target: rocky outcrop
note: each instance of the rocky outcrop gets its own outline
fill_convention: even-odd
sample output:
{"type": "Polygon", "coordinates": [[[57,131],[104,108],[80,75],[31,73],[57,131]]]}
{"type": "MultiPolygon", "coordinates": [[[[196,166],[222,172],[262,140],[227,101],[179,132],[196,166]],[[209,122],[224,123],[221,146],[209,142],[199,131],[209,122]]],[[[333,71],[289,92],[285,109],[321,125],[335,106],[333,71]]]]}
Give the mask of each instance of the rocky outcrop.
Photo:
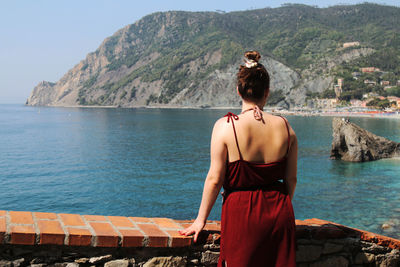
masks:
{"type": "Polygon", "coordinates": [[[333,129],[333,137],[331,153],[331,159],[339,159],[352,162],[361,162],[377,160],[384,158],[400,157],[400,143],[398,143],[376,135],[343,118],[334,118],[332,123],[333,129]]]}
{"type": "Polygon", "coordinates": [[[34,103],[34,105],[42,106],[47,105],[52,102],[55,101],[53,100],[57,97],[56,93],[57,94],[56,90],[54,90],[55,83],[53,83],[46,81],[42,81],[34,88],[31,94],[26,103],[26,104],[30,104],[34,103]]]}
{"type": "MultiPolygon", "coordinates": [[[[110,93],[108,87],[130,78],[131,74],[147,64],[151,63],[158,55],[154,55],[147,58],[128,69],[124,67],[110,72],[104,67],[107,63],[99,64],[99,61],[108,61],[99,51],[98,60],[93,53],[67,73],[58,83],[41,82],[36,86],[25,104],[36,106],[64,106],[97,105],[125,107],[160,106],[195,107],[231,107],[240,106],[240,99],[236,92],[236,80],[237,66],[241,63],[241,59],[229,66],[211,71],[201,80],[191,82],[184,88],[167,101],[163,101],[167,93],[166,87],[169,81],[164,79],[149,81],[143,81],[142,77],[136,77],[116,88],[110,93]]],[[[284,64],[265,55],[260,62],[265,65],[271,75],[271,92],[279,91],[284,99],[275,104],[289,108],[293,101],[285,100],[285,96],[295,99],[304,99],[306,95],[299,90],[293,91],[291,89],[297,85],[301,79],[299,74],[284,64]],[[298,98],[299,93],[302,97],[298,98]]],[[[197,59],[181,67],[189,73],[188,77],[199,75],[221,62],[221,51],[215,51],[197,59]],[[217,60],[212,62],[211,58],[217,60]]],[[[313,91],[326,87],[314,86],[319,88],[313,91]]]]}
{"type": "MultiPolygon", "coordinates": [[[[240,98],[236,92],[236,79],[237,67],[240,63],[240,60],[237,63],[222,70],[216,70],[209,74],[207,78],[201,81],[196,86],[195,90],[188,89],[183,91],[174,98],[170,103],[174,105],[193,106],[231,107],[240,106],[240,98]]],[[[290,94],[290,89],[296,85],[300,79],[300,76],[294,71],[280,62],[268,57],[265,57],[261,62],[268,70],[271,76],[271,93],[278,89],[284,95],[290,94]]],[[[282,101],[281,106],[289,107],[282,101]]]]}

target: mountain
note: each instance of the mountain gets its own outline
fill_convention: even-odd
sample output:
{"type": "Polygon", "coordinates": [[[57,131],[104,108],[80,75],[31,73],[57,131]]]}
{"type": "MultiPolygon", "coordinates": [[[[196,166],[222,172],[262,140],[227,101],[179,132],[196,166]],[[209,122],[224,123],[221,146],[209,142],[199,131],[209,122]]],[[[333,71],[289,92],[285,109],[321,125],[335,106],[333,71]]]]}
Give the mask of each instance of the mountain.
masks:
{"type": "Polygon", "coordinates": [[[220,12],[191,12],[175,11],[150,14],[136,22],[123,28],[104,40],[97,50],[89,54],[55,83],[43,81],[34,88],[26,103],[28,105],[73,106],[82,105],[94,105],[127,107],[150,106],[186,106],[190,107],[213,106],[238,106],[240,102],[235,89],[235,76],[245,50],[256,49],[262,54],[262,61],[271,75],[271,93],[269,103],[288,108],[305,104],[307,93],[321,92],[332,87],[335,79],[335,68],[344,62],[350,62],[362,59],[366,65],[384,50],[391,58],[400,59],[400,8],[366,3],[357,5],[346,5],[323,8],[294,4],[287,4],[278,8],[269,8],[226,13],[220,12]],[[344,42],[360,42],[358,46],[343,48],[344,42]]]}

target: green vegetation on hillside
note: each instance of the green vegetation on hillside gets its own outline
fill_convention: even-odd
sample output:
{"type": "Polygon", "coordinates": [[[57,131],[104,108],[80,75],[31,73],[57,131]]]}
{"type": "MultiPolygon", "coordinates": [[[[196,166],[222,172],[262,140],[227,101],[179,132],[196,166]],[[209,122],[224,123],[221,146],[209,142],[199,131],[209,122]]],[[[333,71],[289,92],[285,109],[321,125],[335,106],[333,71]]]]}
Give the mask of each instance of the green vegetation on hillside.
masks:
{"type": "Polygon", "coordinates": [[[375,98],[367,103],[367,106],[372,107],[376,107],[382,109],[384,109],[389,107],[393,104],[387,99],[385,99],[381,100],[377,98],[375,98]]]}
{"type": "Polygon", "coordinates": [[[371,66],[379,68],[383,71],[390,72],[397,76],[400,76],[400,46],[398,47],[384,47],[380,48],[374,53],[365,57],[363,57],[355,61],[353,64],[362,67],[369,67],[371,66]]]}
{"type": "MultiPolygon", "coordinates": [[[[336,69],[336,77],[343,79],[343,91],[339,98],[339,99],[347,101],[354,99],[363,99],[363,95],[371,92],[383,96],[396,96],[400,97],[399,87],[394,86],[400,78],[400,74],[396,72],[397,68],[391,69],[390,67],[384,68],[386,66],[397,59],[387,59],[387,63],[379,60],[372,56],[368,56],[350,63],[344,63],[336,69]],[[360,67],[378,66],[381,67],[380,71],[369,73],[361,73],[360,67]],[[384,81],[389,82],[389,85],[380,84],[384,81]],[[384,87],[389,86],[389,89],[384,87]]],[[[374,53],[374,55],[378,55],[378,53],[374,53]]],[[[392,56],[396,58],[396,55],[392,56]]],[[[318,96],[322,98],[322,95],[318,96]]]]}
{"type": "Polygon", "coordinates": [[[386,96],[393,96],[400,97],[400,86],[397,86],[387,89],[386,90],[387,93],[386,96]]]}
{"type": "MultiPolygon", "coordinates": [[[[390,73],[392,80],[398,79],[400,72],[400,8],[366,3],[366,4],[337,6],[322,9],[304,5],[288,4],[278,8],[269,8],[221,14],[213,12],[176,12],[154,13],[119,31],[105,41],[103,49],[108,61],[107,72],[117,71],[123,67],[133,69],[119,80],[97,86],[98,72],[85,82],[79,94],[78,101],[84,104],[95,103],[103,105],[112,103],[116,98],[133,100],[136,96],[136,89],[132,89],[131,83],[137,79],[148,83],[161,80],[163,85],[160,96],[151,95],[146,103],[167,103],[185,88],[192,89],[216,69],[224,69],[239,61],[245,49],[258,49],[263,55],[267,55],[300,72],[320,62],[354,48],[342,49],[343,42],[359,41],[361,46],[376,50],[373,54],[339,66],[330,74],[345,79],[341,100],[360,99],[364,93],[373,92],[387,94],[379,84],[383,77],[370,77],[366,74],[356,81],[351,74],[359,71],[359,67],[376,67],[390,73]],[[221,61],[212,63],[203,62],[206,56],[217,51],[222,54],[221,61]],[[85,94],[89,90],[100,90],[105,93],[97,99],[88,101],[85,94]],[[369,78],[377,80],[377,86],[368,86],[363,81],[369,78]],[[136,68],[132,68],[138,62],[149,62],[136,68]]],[[[282,91],[271,92],[270,101],[277,103],[285,99],[282,91]]],[[[308,93],[309,97],[331,97],[334,91],[329,89],[317,95],[308,93]]],[[[87,64],[81,68],[86,70],[87,64]]],[[[319,69],[318,73],[326,71],[319,69]]]]}

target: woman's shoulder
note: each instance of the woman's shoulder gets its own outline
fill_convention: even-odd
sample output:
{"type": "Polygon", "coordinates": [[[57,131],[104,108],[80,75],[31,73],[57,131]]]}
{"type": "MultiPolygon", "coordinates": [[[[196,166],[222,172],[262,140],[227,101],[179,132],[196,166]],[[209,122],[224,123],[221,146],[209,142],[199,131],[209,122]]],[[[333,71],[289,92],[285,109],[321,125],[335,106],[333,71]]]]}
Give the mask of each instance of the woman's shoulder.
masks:
{"type": "Polygon", "coordinates": [[[216,122],[214,124],[214,128],[224,128],[231,124],[230,122],[230,118],[228,117],[236,116],[238,116],[232,113],[229,114],[226,114],[226,115],[216,120],[216,122]]]}
{"type": "Polygon", "coordinates": [[[212,132],[212,139],[219,140],[219,142],[225,143],[226,141],[226,136],[227,136],[229,131],[232,131],[232,127],[231,123],[227,123],[227,118],[225,117],[221,117],[223,118],[219,118],[214,124],[214,126],[212,132]]]}
{"type": "Polygon", "coordinates": [[[266,115],[266,119],[271,122],[275,125],[289,130],[291,136],[295,136],[295,133],[290,124],[287,118],[281,115],[269,114],[268,112],[266,115]]]}
{"type": "Polygon", "coordinates": [[[235,121],[235,124],[239,118],[238,115],[234,114],[235,113],[228,112],[227,114],[217,120],[214,124],[213,131],[223,132],[228,130],[232,128],[232,123],[230,122],[235,121]]]}
{"type": "Polygon", "coordinates": [[[287,123],[288,125],[288,120],[284,117],[280,115],[277,115],[264,112],[264,115],[267,120],[271,122],[276,123],[280,125],[283,123],[287,123]]]}

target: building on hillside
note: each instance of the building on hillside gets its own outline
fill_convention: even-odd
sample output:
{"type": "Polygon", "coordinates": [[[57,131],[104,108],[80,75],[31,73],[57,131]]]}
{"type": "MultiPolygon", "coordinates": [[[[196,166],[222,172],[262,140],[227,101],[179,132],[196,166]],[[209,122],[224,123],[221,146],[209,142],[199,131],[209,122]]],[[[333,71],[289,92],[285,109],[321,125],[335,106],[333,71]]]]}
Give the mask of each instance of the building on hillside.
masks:
{"type": "Polygon", "coordinates": [[[337,80],[337,84],[334,85],[334,89],[336,96],[336,98],[339,98],[342,92],[343,88],[343,78],[338,78],[337,80]]]}
{"type": "Polygon", "coordinates": [[[386,90],[394,87],[396,86],[384,86],[385,87],[382,89],[386,90]]]}
{"type": "Polygon", "coordinates": [[[371,86],[376,85],[376,81],[374,81],[366,79],[365,81],[364,79],[364,84],[368,84],[366,85],[371,86]]]}
{"type": "Polygon", "coordinates": [[[390,85],[390,81],[385,80],[381,80],[383,81],[380,81],[380,85],[383,86],[389,86],[390,85]]]}
{"type": "Polygon", "coordinates": [[[378,94],[373,92],[368,92],[370,93],[363,94],[363,98],[365,99],[374,98],[379,96],[378,94]]]}
{"type": "Polygon", "coordinates": [[[342,92],[342,89],[338,86],[340,85],[334,85],[334,89],[336,97],[337,98],[339,98],[342,92]]]}
{"type": "Polygon", "coordinates": [[[329,109],[336,108],[337,104],[338,104],[338,100],[333,98],[323,98],[321,99],[315,99],[315,105],[317,108],[324,109],[329,109]]]}
{"type": "Polygon", "coordinates": [[[343,48],[353,47],[356,46],[360,46],[360,43],[356,41],[357,42],[349,42],[343,43],[343,48]]]}
{"type": "Polygon", "coordinates": [[[367,101],[364,101],[356,99],[351,99],[350,102],[351,106],[354,107],[366,107],[366,105],[367,101]]]}
{"type": "Polygon", "coordinates": [[[343,89],[343,78],[338,78],[337,81],[337,83],[340,89],[343,89]]]}
{"type": "Polygon", "coordinates": [[[380,69],[379,68],[371,67],[363,67],[365,68],[361,68],[361,72],[363,73],[367,73],[380,72],[380,69]]]}
{"type": "Polygon", "coordinates": [[[361,75],[361,73],[359,72],[354,72],[352,73],[353,79],[358,80],[361,75]]]}

